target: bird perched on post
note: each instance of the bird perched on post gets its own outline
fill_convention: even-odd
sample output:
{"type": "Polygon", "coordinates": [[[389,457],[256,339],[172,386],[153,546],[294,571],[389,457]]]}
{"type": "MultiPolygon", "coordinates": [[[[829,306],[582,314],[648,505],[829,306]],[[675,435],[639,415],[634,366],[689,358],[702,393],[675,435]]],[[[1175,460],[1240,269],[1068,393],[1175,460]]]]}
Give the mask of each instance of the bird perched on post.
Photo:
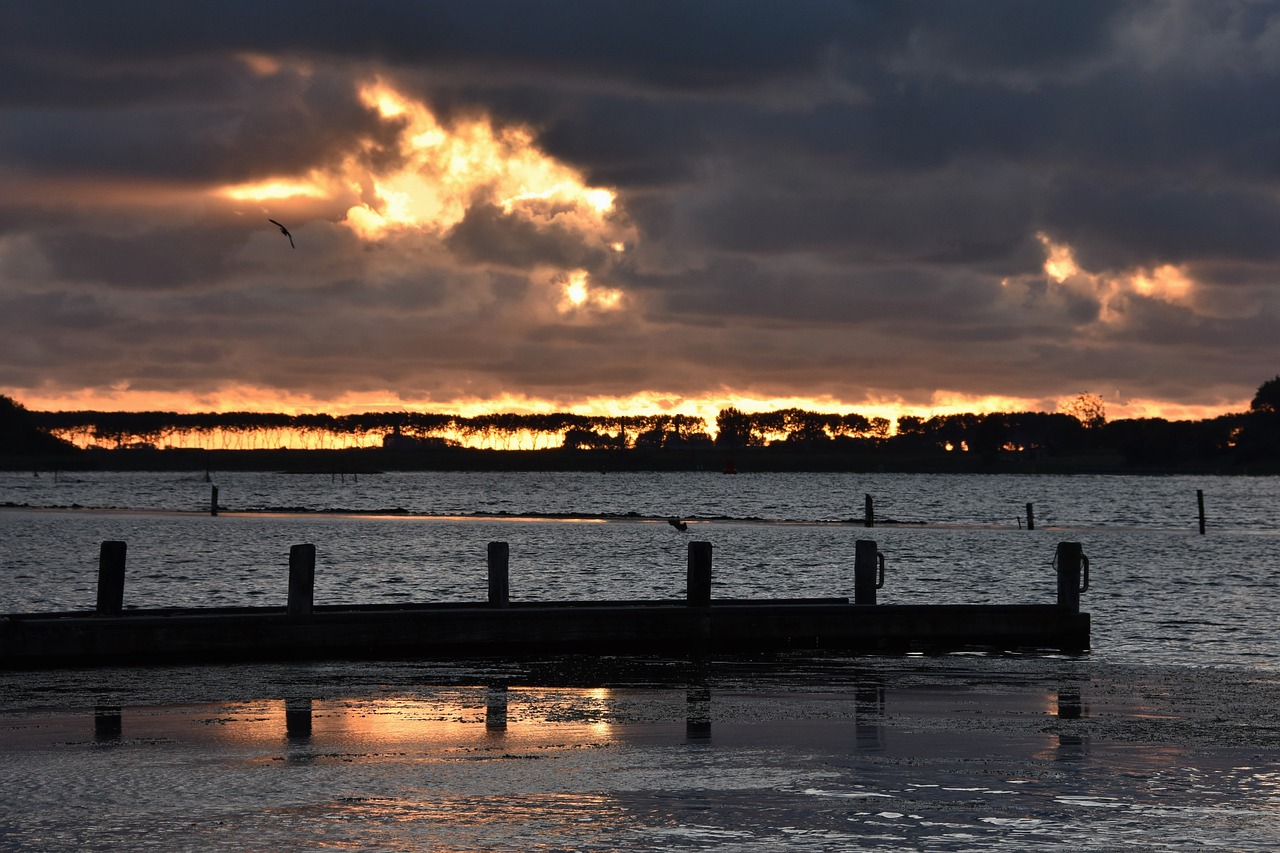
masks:
{"type": "Polygon", "coordinates": [[[268,221],[277,226],[282,234],[288,238],[290,243],[291,247],[297,249],[291,235],[288,229],[282,224],[273,219],[269,219],[268,221]]]}
{"type": "Polygon", "coordinates": [[[672,518],[668,520],[669,524],[679,531],[683,532],[687,531],[688,527],[687,523],[678,518],[672,518]]]}

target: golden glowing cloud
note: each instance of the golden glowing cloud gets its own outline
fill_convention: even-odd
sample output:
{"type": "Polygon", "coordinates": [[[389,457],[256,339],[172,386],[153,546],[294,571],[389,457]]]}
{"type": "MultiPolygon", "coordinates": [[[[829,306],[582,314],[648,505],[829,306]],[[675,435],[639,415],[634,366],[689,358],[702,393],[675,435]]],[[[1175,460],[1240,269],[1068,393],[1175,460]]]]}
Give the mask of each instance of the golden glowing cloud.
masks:
{"type": "Polygon", "coordinates": [[[1066,281],[1080,271],[1075,261],[1070,247],[1064,244],[1054,244],[1044,232],[1040,232],[1035,235],[1045,248],[1047,256],[1043,267],[1045,274],[1060,284],[1066,281]]]}
{"type": "Polygon", "coordinates": [[[515,213],[544,224],[556,223],[613,239],[616,228],[605,220],[615,205],[615,194],[607,189],[587,186],[579,173],[539,151],[529,128],[517,127],[496,128],[487,118],[460,119],[445,127],[425,105],[402,94],[379,80],[362,88],[361,97],[386,121],[400,126],[397,166],[375,175],[358,156],[349,157],[343,166],[344,177],[359,193],[361,201],[347,210],[346,223],[364,239],[376,240],[399,228],[419,228],[441,233],[462,220],[468,208],[480,202],[497,205],[507,214],[515,213]]]}
{"type": "Polygon", "coordinates": [[[1137,268],[1109,273],[1093,273],[1079,267],[1069,244],[1055,242],[1042,231],[1035,235],[1046,250],[1043,272],[1056,283],[1096,297],[1101,305],[1100,320],[1110,324],[1120,324],[1124,318],[1124,301],[1131,294],[1192,308],[1195,284],[1184,267],[1166,264],[1151,269],[1137,268]]]}
{"type": "MultiPolygon", "coordinates": [[[[621,252],[636,236],[616,213],[616,195],[611,189],[588,186],[579,172],[538,150],[533,132],[525,126],[498,127],[482,114],[442,124],[424,103],[407,96],[382,80],[374,80],[359,90],[362,99],[392,131],[393,144],[367,137],[335,166],[310,171],[305,177],[283,176],[214,189],[213,196],[233,201],[287,204],[301,200],[325,200],[334,211],[344,211],[342,222],[364,240],[379,241],[399,232],[419,231],[442,235],[462,220],[470,208],[487,204],[540,227],[580,234],[585,241],[621,252]]],[[[261,58],[245,57],[253,68],[269,68],[261,58]]]]}
{"type": "Polygon", "coordinates": [[[281,180],[270,180],[226,187],[217,191],[218,195],[235,201],[258,201],[279,200],[302,197],[311,198],[326,198],[329,194],[328,189],[320,182],[314,180],[310,182],[281,180]]]}
{"type": "Polygon", "coordinates": [[[614,310],[621,306],[623,295],[619,290],[594,285],[590,280],[589,274],[584,270],[576,270],[566,275],[557,276],[556,280],[562,290],[562,299],[558,308],[563,314],[582,309],[592,309],[600,311],[614,310]]]}

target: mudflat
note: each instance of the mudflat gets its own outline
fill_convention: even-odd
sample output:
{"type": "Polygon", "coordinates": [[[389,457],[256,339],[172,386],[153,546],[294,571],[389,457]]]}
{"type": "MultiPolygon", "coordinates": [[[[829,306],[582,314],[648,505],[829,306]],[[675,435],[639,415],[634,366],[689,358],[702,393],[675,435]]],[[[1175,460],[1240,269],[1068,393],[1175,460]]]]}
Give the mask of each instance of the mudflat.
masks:
{"type": "Polygon", "coordinates": [[[1280,678],[1257,670],[1123,666],[1083,657],[862,657],[781,655],[726,661],[567,658],[475,664],[350,663],[60,671],[0,674],[0,782],[6,792],[0,836],[12,849],[293,849],[353,845],[366,849],[866,849],[1019,850],[1073,843],[1095,850],[1267,846],[1280,802],[1280,678]]]}

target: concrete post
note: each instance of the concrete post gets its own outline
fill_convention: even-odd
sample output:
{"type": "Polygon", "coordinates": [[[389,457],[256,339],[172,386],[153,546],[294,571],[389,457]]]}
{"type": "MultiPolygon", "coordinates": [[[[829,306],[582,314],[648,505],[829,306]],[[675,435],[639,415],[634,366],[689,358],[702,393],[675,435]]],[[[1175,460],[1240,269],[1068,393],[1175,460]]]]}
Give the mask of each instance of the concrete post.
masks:
{"type": "Polygon", "coordinates": [[[291,546],[289,560],[289,580],[287,614],[291,616],[299,616],[310,615],[313,610],[314,584],[316,549],[315,544],[299,544],[291,546]]]}
{"type": "Polygon", "coordinates": [[[100,554],[96,610],[97,615],[118,615],[122,612],[126,554],[127,547],[124,541],[103,541],[100,547],[100,554]]]}
{"type": "Polygon", "coordinates": [[[708,542],[695,542],[688,543],[687,590],[687,605],[691,607],[702,607],[709,606],[711,602],[712,544],[708,542]]]}
{"type": "Polygon", "coordinates": [[[488,587],[488,601],[490,606],[497,607],[507,607],[509,603],[509,544],[505,542],[496,541],[488,543],[487,549],[488,587]]]}

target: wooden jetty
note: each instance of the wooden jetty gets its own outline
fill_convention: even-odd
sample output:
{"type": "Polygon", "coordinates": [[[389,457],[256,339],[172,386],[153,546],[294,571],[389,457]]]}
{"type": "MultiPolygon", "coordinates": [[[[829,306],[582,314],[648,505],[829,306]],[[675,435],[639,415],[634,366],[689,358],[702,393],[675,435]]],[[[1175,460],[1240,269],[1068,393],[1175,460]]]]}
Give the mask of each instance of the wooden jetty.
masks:
{"type": "Polygon", "coordinates": [[[0,668],[355,658],[471,658],[560,654],[727,654],[800,648],[816,648],[882,653],[961,650],[970,648],[1088,650],[1091,618],[1079,610],[1079,595],[1088,587],[1088,563],[1079,543],[1059,543],[1056,558],[1058,590],[1056,603],[995,605],[877,605],[875,592],[884,582],[884,559],[873,540],[856,541],[854,598],[740,600],[711,598],[711,543],[690,542],[686,594],[684,599],[569,602],[521,602],[509,600],[507,543],[491,542],[488,549],[489,597],[485,602],[338,606],[314,604],[315,545],[296,545],[291,549],[288,602],[281,607],[123,609],[125,542],[103,542],[100,554],[97,607],[92,611],[0,615],[0,668]]]}

